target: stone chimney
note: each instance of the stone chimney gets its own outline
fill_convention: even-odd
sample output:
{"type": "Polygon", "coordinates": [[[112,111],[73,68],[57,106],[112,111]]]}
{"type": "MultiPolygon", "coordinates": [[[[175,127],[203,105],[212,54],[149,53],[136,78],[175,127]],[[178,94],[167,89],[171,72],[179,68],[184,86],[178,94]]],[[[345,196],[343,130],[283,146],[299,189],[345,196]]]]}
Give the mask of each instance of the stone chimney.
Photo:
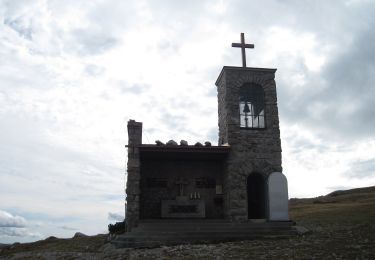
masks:
{"type": "Polygon", "coordinates": [[[129,120],[127,125],[128,133],[128,146],[127,144],[128,152],[127,172],[126,199],[127,203],[126,212],[126,219],[128,231],[138,224],[139,216],[140,189],[140,163],[139,150],[138,146],[142,144],[142,123],[134,120],[129,120]]]}

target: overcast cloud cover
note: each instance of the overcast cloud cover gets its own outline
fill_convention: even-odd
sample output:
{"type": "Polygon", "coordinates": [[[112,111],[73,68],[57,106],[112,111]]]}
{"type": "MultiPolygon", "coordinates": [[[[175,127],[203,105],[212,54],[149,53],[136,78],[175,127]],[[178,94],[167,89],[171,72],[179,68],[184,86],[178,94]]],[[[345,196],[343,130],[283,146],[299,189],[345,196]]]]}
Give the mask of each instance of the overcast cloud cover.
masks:
{"type": "Polygon", "coordinates": [[[324,0],[305,1],[297,0],[228,1],[198,0],[185,1],[37,0],[0,0],[0,243],[31,241],[51,236],[69,237],[78,231],[89,234],[105,233],[108,222],[118,221],[123,215],[126,155],[124,146],[127,142],[126,123],[130,118],[144,122],[144,143],[152,143],[157,139],[164,141],[185,139],[191,143],[208,140],[217,144],[217,101],[214,83],[223,65],[241,66],[240,50],[229,46],[239,40],[240,32],[244,32],[247,42],[255,44],[255,50],[247,50],[248,66],[277,68],[276,78],[281,126],[284,173],[288,176],[290,197],[318,196],[339,189],[375,185],[375,49],[375,1],[355,0],[328,1],[324,0]]]}

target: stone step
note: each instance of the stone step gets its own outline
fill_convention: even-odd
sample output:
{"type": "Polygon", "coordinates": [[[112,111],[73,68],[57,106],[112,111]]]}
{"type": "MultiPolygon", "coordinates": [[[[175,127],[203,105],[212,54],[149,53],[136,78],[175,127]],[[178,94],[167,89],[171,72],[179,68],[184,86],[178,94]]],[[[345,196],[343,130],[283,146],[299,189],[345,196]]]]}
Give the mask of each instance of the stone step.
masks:
{"type": "Polygon", "coordinates": [[[162,219],[158,218],[160,219],[142,219],[138,222],[141,223],[233,223],[225,219],[208,219],[204,218],[192,219],[175,219],[171,218],[167,219],[162,219]]]}
{"type": "Polygon", "coordinates": [[[140,227],[141,226],[147,227],[158,226],[182,226],[180,225],[187,226],[239,226],[288,226],[293,225],[293,222],[289,221],[267,222],[245,222],[241,223],[225,222],[194,222],[188,221],[190,222],[174,221],[161,221],[159,222],[139,222],[140,227]]]}
{"type": "Polygon", "coordinates": [[[202,223],[196,224],[188,223],[184,224],[180,223],[176,224],[176,223],[165,224],[167,223],[155,224],[149,224],[141,223],[136,227],[132,229],[132,232],[145,231],[171,230],[233,230],[243,230],[241,229],[250,230],[255,229],[284,228],[289,229],[294,224],[291,222],[277,222],[273,223],[269,222],[267,223],[242,223],[238,224],[230,223],[202,223]]]}
{"type": "Polygon", "coordinates": [[[239,232],[244,231],[242,232],[260,231],[264,230],[268,231],[277,230],[290,230],[291,227],[286,226],[282,227],[272,227],[268,226],[270,227],[174,227],[156,228],[158,227],[150,228],[145,228],[141,227],[137,228],[134,228],[131,233],[148,233],[169,232],[219,232],[232,231],[239,232]]]}
{"type": "Polygon", "coordinates": [[[136,248],[143,247],[154,247],[164,245],[194,244],[201,243],[211,243],[232,241],[245,240],[257,239],[264,238],[287,238],[294,234],[287,232],[279,233],[251,234],[226,234],[221,236],[217,236],[213,237],[212,235],[207,236],[203,235],[171,237],[158,237],[136,238],[127,238],[117,239],[111,242],[117,247],[132,247],[136,248]]]}
{"type": "Polygon", "coordinates": [[[273,231],[274,232],[269,231],[248,233],[244,232],[241,233],[237,232],[219,232],[215,233],[209,232],[195,232],[177,233],[143,234],[130,234],[126,236],[121,237],[121,236],[116,239],[119,241],[123,241],[131,239],[155,240],[176,239],[181,238],[188,239],[192,239],[203,238],[201,239],[209,238],[213,239],[218,238],[241,237],[251,237],[255,236],[274,235],[289,235],[293,233],[291,231],[283,230],[273,231]]]}
{"type": "Polygon", "coordinates": [[[242,234],[249,234],[266,233],[285,232],[289,232],[292,228],[267,228],[245,229],[221,229],[216,229],[176,229],[154,230],[137,230],[133,232],[129,232],[128,235],[147,236],[151,236],[155,235],[157,236],[165,235],[169,235],[188,234],[186,235],[195,234],[205,234],[218,235],[227,233],[242,234]]]}
{"type": "Polygon", "coordinates": [[[294,222],[270,222],[254,223],[250,222],[242,223],[233,223],[226,221],[206,221],[174,220],[170,221],[163,220],[161,221],[143,221],[139,223],[138,227],[132,229],[132,231],[118,237],[111,242],[118,247],[150,247],[164,245],[171,245],[191,243],[228,241],[270,237],[289,237],[297,233],[292,227],[294,222]]]}
{"type": "Polygon", "coordinates": [[[250,233],[231,233],[211,234],[197,234],[183,235],[181,234],[149,236],[137,236],[119,237],[114,241],[112,241],[115,246],[120,247],[148,247],[164,245],[190,244],[201,243],[206,243],[211,242],[211,243],[227,241],[246,240],[264,238],[284,238],[289,237],[296,234],[293,232],[287,232],[285,231],[281,232],[250,233]]]}

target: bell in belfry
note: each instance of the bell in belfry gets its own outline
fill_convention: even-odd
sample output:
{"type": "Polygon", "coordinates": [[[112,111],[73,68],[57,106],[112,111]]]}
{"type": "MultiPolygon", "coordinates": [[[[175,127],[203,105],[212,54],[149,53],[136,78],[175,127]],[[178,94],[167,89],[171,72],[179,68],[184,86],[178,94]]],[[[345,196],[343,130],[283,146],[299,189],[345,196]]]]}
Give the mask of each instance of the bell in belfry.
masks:
{"type": "Polygon", "coordinates": [[[250,111],[248,104],[249,103],[245,103],[245,105],[243,111],[245,113],[249,113],[250,111]]]}

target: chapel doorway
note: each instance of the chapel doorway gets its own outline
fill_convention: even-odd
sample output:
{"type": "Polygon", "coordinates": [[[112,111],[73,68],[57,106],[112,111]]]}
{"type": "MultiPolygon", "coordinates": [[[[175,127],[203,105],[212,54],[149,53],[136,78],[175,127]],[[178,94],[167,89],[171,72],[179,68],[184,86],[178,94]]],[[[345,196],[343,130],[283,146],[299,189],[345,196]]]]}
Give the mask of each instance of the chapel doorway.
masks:
{"type": "Polygon", "coordinates": [[[265,179],[262,174],[258,173],[251,173],[247,179],[247,189],[248,211],[248,219],[262,219],[266,218],[266,190],[265,179]]]}

